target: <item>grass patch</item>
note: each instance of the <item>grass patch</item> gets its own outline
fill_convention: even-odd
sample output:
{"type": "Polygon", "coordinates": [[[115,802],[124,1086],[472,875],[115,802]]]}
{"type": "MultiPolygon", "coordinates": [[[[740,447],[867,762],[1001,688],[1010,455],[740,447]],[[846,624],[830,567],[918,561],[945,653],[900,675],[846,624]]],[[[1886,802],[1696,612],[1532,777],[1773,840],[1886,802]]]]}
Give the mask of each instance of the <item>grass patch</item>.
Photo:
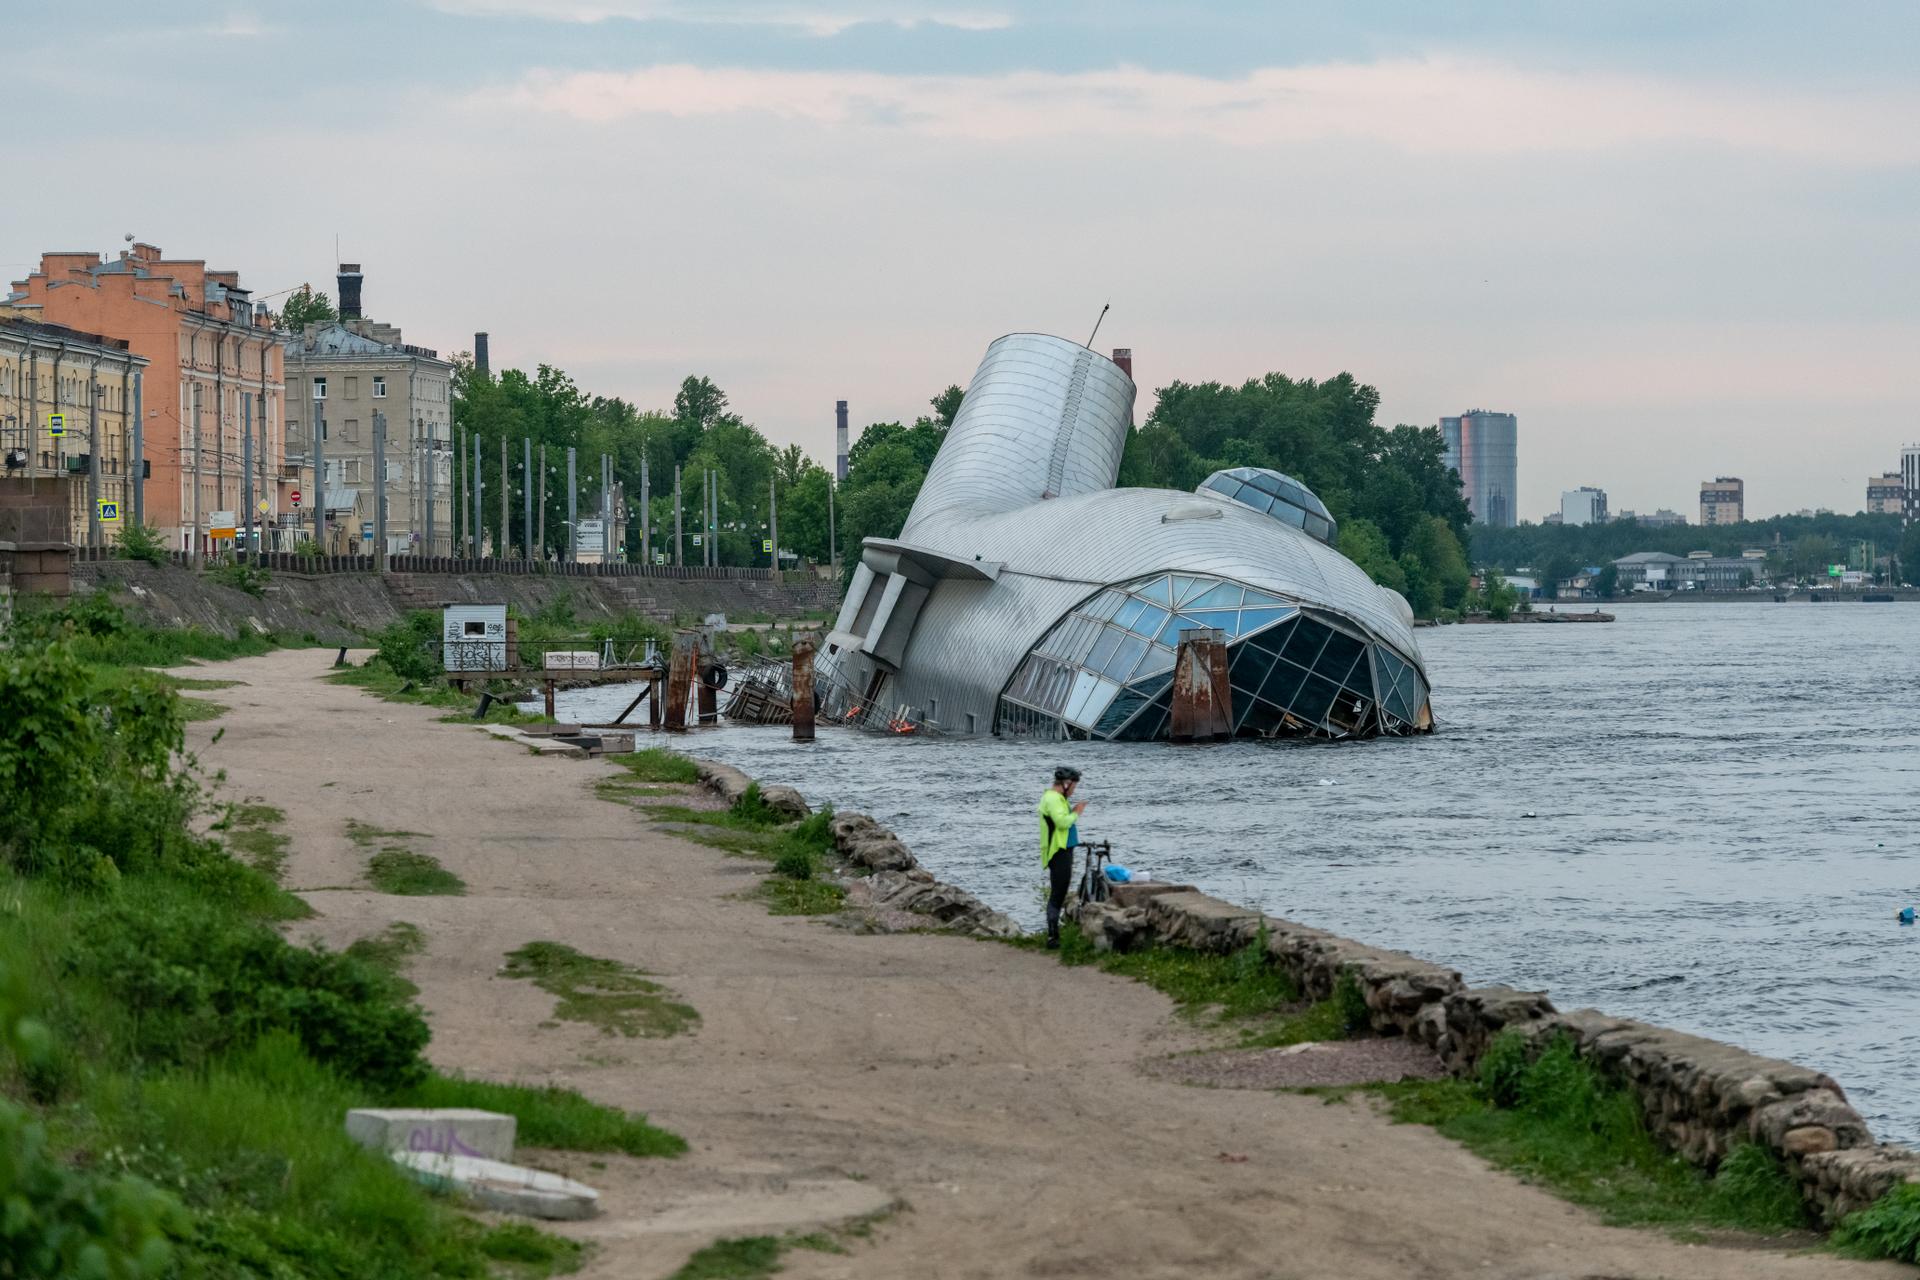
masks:
{"type": "Polygon", "coordinates": [[[798,880],[775,876],[767,878],[755,891],[756,896],[765,901],[771,915],[829,915],[838,912],[844,904],[845,890],[837,885],[821,880],[798,880]]]}
{"type": "Polygon", "coordinates": [[[779,1259],[786,1246],[782,1238],[770,1236],[755,1236],[718,1241],[699,1250],[672,1276],[670,1280],[754,1280],[773,1275],[779,1268],[779,1259]]]}
{"type": "Polygon", "coordinates": [[[397,829],[385,829],[351,819],[345,824],[345,833],[351,842],[363,848],[385,843],[402,842],[412,839],[427,838],[427,834],[397,829]]]}
{"type": "Polygon", "coordinates": [[[397,846],[386,846],[375,853],[368,863],[368,879],[379,892],[401,896],[456,896],[464,894],[466,886],[462,879],[446,869],[432,856],[397,846]]]}
{"type": "Polygon", "coordinates": [[[358,939],[346,948],[345,954],[387,974],[398,997],[409,1000],[418,995],[418,987],[404,976],[404,970],[411,959],[425,950],[425,935],[417,925],[405,921],[392,923],[383,932],[358,939]]]}
{"type": "MultiPolygon", "coordinates": [[[[479,691],[463,693],[446,684],[438,675],[414,679],[404,678],[375,660],[359,666],[341,669],[328,675],[330,681],[359,688],[385,701],[404,704],[439,708],[458,713],[444,717],[447,722],[515,724],[546,722],[545,715],[520,711],[511,701],[494,701],[483,718],[475,719],[471,714],[479,699],[479,691]]],[[[495,681],[489,687],[499,698],[525,698],[526,686],[495,681]]]]}
{"type": "Polygon", "coordinates": [[[697,769],[692,760],[669,750],[658,748],[648,748],[630,753],[608,756],[609,761],[620,766],[639,781],[658,783],[689,784],[698,782],[697,769]]]}
{"type": "MultiPolygon", "coordinates": [[[[1153,946],[1124,953],[1099,954],[1075,924],[1064,921],[1058,958],[1069,966],[1096,965],[1103,971],[1143,982],[1173,999],[1183,1015],[1197,1019],[1212,1013],[1218,1021],[1241,1020],[1269,1016],[1301,1001],[1301,994],[1289,975],[1268,963],[1264,936],[1231,955],[1209,954],[1176,947],[1153,946]]],[[[1043,941],[1038,935],[1017,940],[1017,945],[1038,949],[1043,941]]]]}
{"type": "Polygon", "coordinates": [[[1920,1186],[1907,1184],[1896,1187],[1871,1206],[1847,1216],[1833,1233],[1833,1242],[1840,1251],[1860,1257],[1890,1258],[1909,1263],[1920,1262],[1920,1186]]]}
{"type": "Polygon", "coordinates": [[[684,1153],[688,1146],[681,1137],[650,1124],[645,1116],[593,1102],[573,1090],[558,1087],[502,1084],[434,1073],[399,1100],[397,1106],[475,1108],[515,1115],[517,1140],[530,1146],[589,1152],[615,1152],[638,1157],[673,1157],[684,1153]]]}
{"type": "Polygon", "coordinates": [[[581,1263],[585,1247],[575,1241],[543,1232],[525,1223],[512,1222],[499,1224],[485,1230],[475,1241],[481,1255],[498,1264],[504,1274],[528,1280],[576,1271],[581,1263]]]}
{"type": "Polygon", "coordinates": [[[285,834],[275,829],[285,818],[284,811],[273,806],[255,802],[245,802],[229,806],[222,820],[214,825],[216,830],[224,830],[228,846],[258,870],[279,880],[290,842],[285,834]]]}
{"type": "Polygon", "coordinates": [[[1608,1224],[1730,1228],[1775,1235],[1808,1227],[1806,1211],[1795,1186],[1773,1154],[1755,1144],[1737,1148],[1711,1178],[1662,1148],[1646,1130],[1633,1095],[1606,1080],[1560,1036],[1532,1059],[1519,1036],[1508,1032],[1488,1047],[1476,1079],[1409,1082],[1364,1087],[1386,1098],[1395,1121],[1428,1124],[1493,1163],[1546,1186],[1569,1201],[1596,1210],[1608,1224]]]}
{"type": "Polygon", "coordinates": [[[594,790],[598,798],[621,804],[629,804],[636,799],[651,799],[679,794],[674,786],[630,782],[623,778],[603,778],[595,782],[594,790]]]}
{"type": "Polygon", "coordinates": [[[244,686],[247,682],[234,679],[191,678],[163,674],[164,681],[176,690],[216,690],[244,686]]]}
{"type": "Polygon", "coordinates": [[[615,961],[585,955],[563,944],[536,940],[508,954],[504,976],[526,979],[559,998],[555,1013],[559,1019],[590,1024],[609,1035],[617,1033],[630,1037],[661,1038],[689,1030],[699,1021],[699,1014],[691,1006],[671,1000],[665,988],[634,968],[615,961]]]}

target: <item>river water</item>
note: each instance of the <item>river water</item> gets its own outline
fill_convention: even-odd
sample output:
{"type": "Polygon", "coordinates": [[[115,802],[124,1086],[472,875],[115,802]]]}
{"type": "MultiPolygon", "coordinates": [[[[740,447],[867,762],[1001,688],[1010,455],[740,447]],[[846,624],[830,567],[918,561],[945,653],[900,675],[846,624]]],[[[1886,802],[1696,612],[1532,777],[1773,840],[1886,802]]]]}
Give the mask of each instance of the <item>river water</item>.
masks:
{"type": "MultiPolygon", "coordinates": [[[[1623,604],[1613,625],[1460,626],[1420,631],[1440,730],[1430,737],[1347,744],[1242,742],[1203,746],[896,739],[823,728],[816,744],[794,745],[783,729],[724,727],[688,736],[684,748],[734,763],[761,780],[794,784],[814,802],[870,812],[897,831],[929,869],[1032,925],[1041,917],[1034,803],[1060,760],[1083,769],[1084,838],[1112,840],[1118,861],[1276,914],[1455,966],[1472,982],[1547,989],[1562,1009],[1586,1005],[1735,1043],[1832,1073],[1883,1140],[1920,1141],[1920,927],[1898,925],[1896,911],[1920,899],[1920,605],[1623,604]]],[[[615,715],[629,695],[601,688],[561,696],[562,719],[615,715]]]]}

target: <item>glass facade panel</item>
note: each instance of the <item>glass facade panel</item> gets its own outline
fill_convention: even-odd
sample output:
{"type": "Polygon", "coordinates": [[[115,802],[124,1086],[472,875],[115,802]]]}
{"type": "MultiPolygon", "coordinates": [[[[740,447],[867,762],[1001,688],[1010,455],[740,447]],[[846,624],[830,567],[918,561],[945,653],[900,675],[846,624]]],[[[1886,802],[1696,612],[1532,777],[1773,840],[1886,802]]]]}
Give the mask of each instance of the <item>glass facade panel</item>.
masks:
{"type": "Polygon", "coordinates": [[[1104,628],[1087,656],[1086,665],[1091,669],[1104,670],[1125,633],[1109,628],[1104,628]]]}
{"type": "Polygon", "coordinates": [[[1291,616],[1293,611],[1289,609],[1273,608],[1248,608],[1241,611],[1240,620],[1240,633],[1245,635],[1271,625],[1291,616]]]}
{"type": "Polygon", "coordinates": [[[1107,674],[1123,681],[1131,676],[1148,649],[1148,642],[1143,638],[1129,635],[1122,639],[1104,668],[1107,674]]]}
{"type": "Polygon", "coordinates": [[[1206,590],[1193,601],[1191,607],[1196,609],[1215,608],[1237,608],[1241,605],[1244,592],[1241,587],[1228,583],[1221,583],[1206,590]]]}
{"type": "Polygon", "coordinates": [[[1295,626],[1285,646],[1281,651],[1282,656],[1304,668],[1311,669],[1323,648],[1330,633],[1324,626],[1307,619],[1301,619],[1295,626]]]}
{"type": "MultiPolygon", "coordinates": [[[[1170,673],[1181,631],[1212,627],[1229,638],[1228,669],[1236,733],[1272,736],[1327,735],[1413,731],[1428,695],[1425,683],[1405,660],[1375,644],[1306,615],[1281,597],[1201,574],[1160,574],[1103,590],[1069,613],[1041,639],[1007,685],[996,721],[1002,732],[1081,737],[1145,739],[1164,737],[1169,723],[1170,673]],[[1183,612],[1164,607],[1178,600],[1183,612]]],[[[1242,497],[1265,496],[1250,480],[1242,497]]]]}
{"type": "Polygon", "coordinates": [[[1167,611],[1147,604],[1132,625],[1132,629],[1141,634],[1151,637],[1156,637],[1169,616],[1167,611]]]}

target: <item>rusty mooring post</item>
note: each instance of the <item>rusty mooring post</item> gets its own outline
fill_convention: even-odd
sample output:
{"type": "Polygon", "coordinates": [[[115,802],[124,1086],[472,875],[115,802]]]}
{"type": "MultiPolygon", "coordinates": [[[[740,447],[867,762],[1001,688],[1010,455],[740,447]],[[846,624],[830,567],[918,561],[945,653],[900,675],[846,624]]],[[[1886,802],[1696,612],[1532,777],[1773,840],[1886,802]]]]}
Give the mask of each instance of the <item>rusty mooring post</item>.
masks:
{"type": "Polygon", "coordinates": [[[814,669],[814,645],[809,639],[795,639],[792,648],[792,737],[794,741],[813,741],[815,736],[814,669]]]}
{"type": "Polygon", "coordinates": [[[647,698],[650,730],[657,731],[662,727],[662,703],[666,693],[667,681],[663,675],[655,674],[649,679],[647,698]]]}
{"type": "Polygon", "coordinates": [[[1182,631],[1174,668],[1171,701],[1170,739],[1177,742],[1226,739],[1232,734],[1232,706],[1224,632],[1211,628],[1195,628],[1182,631]]]}
{"type": "Polygon", "coordinates": [[[670,731],[684,731],[687,724],[687,712],[695,676],[695,669],[698,653],[698,634],[691,631],[678,631],[674,636],[666,687],[666,704],[664,710],[664,728],[670,731]]]}
{"type": "Polygon", "coordinates": [[[707,726],[716,724],[718,719],[716,687],[710,682],[710,674],[717,663],[717,658],[709,653],[702,655],[696,667],[696,684],[698,691],[698,721],[700,725],[707,726]]]}
{"type": "Polygon", "coordinates": [[[544,680],[544,713],[549,722],[556,718],[555,700],[556,696],[556,681],[550,677],[544,680]]]}

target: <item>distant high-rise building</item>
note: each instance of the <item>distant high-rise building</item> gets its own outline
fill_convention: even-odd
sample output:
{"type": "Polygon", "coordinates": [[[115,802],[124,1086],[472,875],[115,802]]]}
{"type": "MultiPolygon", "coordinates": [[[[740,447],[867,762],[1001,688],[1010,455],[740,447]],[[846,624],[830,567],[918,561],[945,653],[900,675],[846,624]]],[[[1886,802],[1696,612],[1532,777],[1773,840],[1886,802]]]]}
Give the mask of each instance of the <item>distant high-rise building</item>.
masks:
{"type": "Polygon", "coordinates": [[[1866,510],[1869,514],[1905,515],[1907,487],[1901,472],[1892,472],[1868,479],[1866,510]]]}
{"type": "Polygon", "coordinates": [[[1901,503],[1901,512],[1903,523],[1910,524],[1920,519],[1920,444],[1910,444],[1902,448],[1899,476],[1902,488],[1901,503]]]}
{"type": "Polygon", "coordinates": [[[1563,492],[1561,496],[1560,523],[1569,526],[1582,526],[1607,522],[1609,518],[1607,496],[1604,490],[1588,486],[1582,486],[1577,489],[1563,492]]]}
{"type": "Polygon", "coordinates": [[[1517,521],[1517,420],[1513,414],[1474,409],[1456,417],[1441,417],[1439,424],[1445,446],[1444,461],[1460,475],[1462,490],[1475,521],[1497,527],[1513,527],[1517,521]]]}
{"type": "Polygon", "coordinates": [[[836,404],[836,456],[835,481],[844,483],[848,475],[849,449],[849,433],[848,402],[840,399],[836,404]]]}
{"type": "Polygon", "coordinates": [[[1742,479],[1722,476],[1701,484],[1699,500],[1700,522],[1703,526],[1726,525],[1744,521],[1744,485],[1742,479]]]}

